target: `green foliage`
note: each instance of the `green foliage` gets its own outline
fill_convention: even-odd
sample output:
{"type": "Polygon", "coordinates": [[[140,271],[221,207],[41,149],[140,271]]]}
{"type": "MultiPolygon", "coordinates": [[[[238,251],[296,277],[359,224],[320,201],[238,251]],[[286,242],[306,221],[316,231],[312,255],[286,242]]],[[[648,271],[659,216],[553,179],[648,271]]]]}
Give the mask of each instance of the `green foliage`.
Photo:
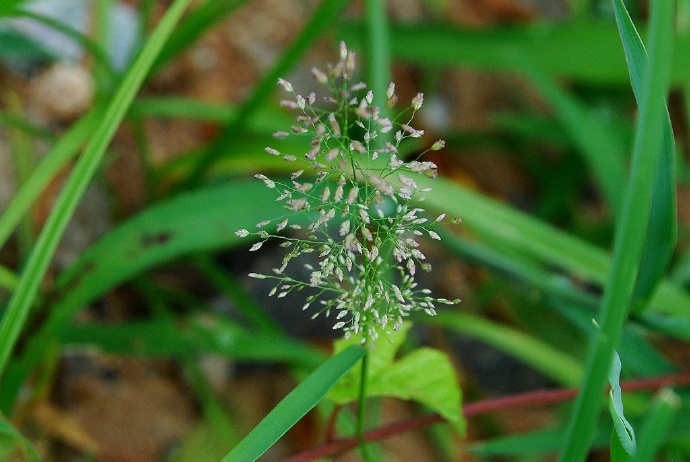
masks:
{"type": "MultiPolygon", "coordinates": [[[[365,460],[383,460],[385,451],[363,441],[380,438],[375,396],[413,401],[450,424],[443,450],[450,459],[455,441],[467,432],[463,410],[482,403],[465,403],[458,382],[474,352],[449,349],[459,336],[492,346],[561,387],[579,387],[580,393],[570,411],[552,414],[553,425],[510,435],[497,419],[476,420],[484,441],[462,443],[462,448],[481,457],[540,460],[559,452],[561,461],[583,461],[591,448],[609,449],[613,461],[685,460],[690,458],[688,396],[679,390],[626,396],[626,379],[676,373],[676,365],[658,344],[690,339],[688,224],[679,222],[676,192],[689,186],[683,143],[676,146],[665,99],[671,87],[690,111],[689,2],[651,1],[648,24],[642,25],[633,2],[613,1],[595,21],[593,2],[571,0],[569,21],[544,20],[467,28],[442,21],[449,2],[424,2],[434,20],[397,22],[387,15],[385,0],[366,0],[360,13],[344,15],[348,0],[321,1],[299,31],[238,104],[213,103],[165,94],[166,89],[137,94],[214,27],[250,2],[209,0],[172,2],[154,29],[155,0],[141,1],[141,25],[152,32],[129,68],[121,74],[111,68],[104,49],[105,35],[94,40],[56,20],[21,9],[23,0],[0,0],[0,16],[48,26],[83,47],[98,87],[92,109],[66,128],[38,126],[4,94],[0,124],[8,127],[17,173],[17,192],[0,214],[0,407],[0,460],[39,460],[34,446],[21,434],[24,412],[52,386],[51,365],[66,348],[93,349],[109,354],[175,360],[202,416],[170,460],[256,460],[309,411],[339,404],[332,419],[316,417],[334,440],[316,449],[323,458],[360,445],[365,460]],[[374,212],[384,199],[398,202],[398,215],[412,212],[419,225],[421,250],[412,266],[421,268],[433,254],[449,267],[417,282],[392,257],[413,228],[395,228],[395,212],[380,216],[381,230],[337,205],[332,224],[299,242],[330,247],[349,257],[337,236],[347,220],[362,249],[350,248],[353,262],[367,255],[369,263],[332,287],[347,310],[309,299],[313,311],[333,309],[342,324],[364,314],[375,283],[391,289],[404,282],[420,293],[436,277],[454,284],[459,262],[473,267],[463,305],[412,316],[404,323],[412,292],[404,293],[394,321],[386,317],[377,343],[352,328],[350,339],[335,341],[333,357],[278,325],[244,280],[215,257],[229,249],[239,254],[271,237],[292,241],[283,220],[305,229],[328,213],[323,190],[336,191],[341,169],[351,168],[340,199],[360,187],[350,205],[374,212]],[[278,159],[263,150],[275,142],[271,135],[295,122],[274,104],[276,80],[301,67],[316,42],[325,47],[344,38],[365,65],[364,79],[374,92],[360,116],[384,105],[372,120],[394,120],[386,92],[394,70],[407,69],[404,92],[444,101],[448,75],[457,69],[521,76],[542,101],[517,93],[511,113],[492,114],[490,126],[482,131],[457,130],[446,124],[424,127],[448,141],[438,167],[400,177],[387,170],[398,158],[408,166],[426,163],[430,144],[411,135],[385,153],[385,142],[396,143],[392,134],[360,127],[345,114],[338,148],[350,153],[341,164],[313,165],[298,174],[282,155],[303,159],[315,137],[298,133],[280,141],[278,159]],[[50,268],[55,251],[89,183],[101,180],[110,143],[123,122],[133,128],[145,176],[146,203],[134,216],[121,217],[113,199],[117,223],[65,268],[50,268]],[[300,383],[248,436],[207,382],[197,358],[212,355],[238,362],[284,364],[300,383]],[[467,182],[464,167],[486,149],[506,153],[532,189],[520,207],[467,182]],[[218,136],[181,157],[153,165],[147,120],[181,119],[218,128],[218,136]],[[82,320],[80,312],[123,285],[141,299],[141,316],[116,324],[82,320]],[[240,316],[221,314],[186,287],[168,287],[156,278],[161,268],[185,268],[231,300],[240,316]],[[310,209],[294,217],[272,190],[249,178],[259,172],[297,198],[299,189],[311,184],[310,209]],[[36,207],[55,186],[59,193],[41,230],[32,227],[36,207]],[[581,211],[583,194],[591,188],[602,213],[594,221],[581,211]],[[425,200],[385,192],[414,184],[425,200]],[[444,346],[444,352],[406,340],[414,333],[444,346]],[[49,145],[48,154],[34,163],[33,140],[49,145]],[[361,146],[371,162],[360,161],[360,143],[366,130],[380,137],[361,146]],[[462,217],[462,226],[450,228],[434,217],[462,217]],[[601,413],[606,382],[611,384],[609,413],[601,413]],[[629,115],[636,101],[638,109],[636,126],[629,115]],[[317,183],[318,171],[334,177],[317,183]],[[234,233],[246,229],[247,240],[234,233]]],[[[0,29],[0,59],[54,60],[44,47],[10,29],[0,29]]],[[[320,103],[294,94],[294,106],[303,102],[316,118],[309,129],[329,120],[320,103]]],[[[400,298],[382,295],[376,302],[378,320],[400,298]]],[[[288,292],[290,282],[311,291],[310,282],[282,279],[275,293],[288,292]]],[[[109,1],[101,1],[94,11],[104,21],[109,1]]],[[[674,126],[685,138],[688,130],[674,114],[674,126]]],[[[346,96],[366,101],[366,91],[346,96]]]]}
{"type": "MultiPolygon", "coordinates": [[[[370,350],[370,363],[367,378],[367,396],[382,396],[415,401],[438,413],[454,426],[461,435],[465,433],[466,422],[460,412],[462,399],[461,393],[454,369],[447,356],[439,351],[428,348],[419,348],[408,354],[396,359],[396,355],[405,341],[412,324],[406,322],[399,331],[388,334],[370,350]]],[[[329,392],[328,398],[339,404],[357,401],[361,377],[361,369],[353,369],[329,392]]],[[[351,346],[361,344],[362,335],[354,335],[350,339],[335,341],[335,352],[341,351],[351,346]]]]}
{"type": "Polygon", "coordinates": [[[27,462],[31,461],[38,462],[40,459],[38,453],[32,444],[15,428],[2,416],[0,416],[0,459],[8,461],[18,461],[27,462]]]}

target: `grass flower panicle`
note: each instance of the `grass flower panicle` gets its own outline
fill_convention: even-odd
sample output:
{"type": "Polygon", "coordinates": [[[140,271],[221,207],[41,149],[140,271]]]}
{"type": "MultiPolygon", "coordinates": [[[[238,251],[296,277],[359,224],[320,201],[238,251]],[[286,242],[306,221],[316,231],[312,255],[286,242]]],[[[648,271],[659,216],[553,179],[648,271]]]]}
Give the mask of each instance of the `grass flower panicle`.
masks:
{"type": "MultiPolygon", "coordinates": [[[[290,82],[280,78],[277,83],[293,97],[280,104],[298,111],[297,122],[291,129],[292,134],[312,134],[309,150],[300,154],[284,153],[272,147],[265,148],[268,153],[301,165],[285,180],[271,179],[262,174],[254,175],[268,187],[278,191],[277,201],[285,202],[286,215],[257,223],[258,232],[241,229],[235,233],[240,237],[254,236],[259,239],[249,250],[256,251],[270,238],[282,240],[281,246],[289,249],[280,266],[267,275],[251,273],[250,277],[276,280],[272,293],[282,297],[293,291],[310,288],[316,292],[307,297],[304,309],[319,305],[314,315],[336,313],[335,329],[342,329],[346,337],[362,332],[364,338],[374,340],[381,329],[399,329],[411,311],[418,309],[435,316],[438,304],[454,304],[460,301],[432,297],[429,290],[420,288],[414,278],[418,268],[429,272],[431,268],[417,241],[419,235],[440,241],[440,236],[431,228],[445,219],[445,213],[432,222],[425,216],[417,194],[422,192],[413,178],[417,175],[437,177],[437,167],[433,162],[414,160],[406,162],[396,157],[400,143],[407,138],[420,138],[425,132],[411,127],[415,113],[422,107],[424,99],[420,92],[413,98],[409,107],[392,120],[385,115],[398,101],[393,82],[387,88],[385,109],[373,105],[374,97],[363,82],[352,83],[355,70],[355,54],[341,42],[340,60],[325,71],[313,67],[312,75],[318,83],[328,88],[330,96],[318,105],[315,93],[304,96],[296,93],[290,82]],[[292,260],[306,252],[318,255],[318,266],[305,265],[310,272],[309,281],[292,278],[285,271],[292,260]],[[305,239],[279,234],[287,228],[305,233],[305,239]]],[[[427,150],[440,150],[446,143],[439,139],[427,150]]],[[[277,131],[274,136],[279,140],[293,135],[285,131],[277,131]]]]}

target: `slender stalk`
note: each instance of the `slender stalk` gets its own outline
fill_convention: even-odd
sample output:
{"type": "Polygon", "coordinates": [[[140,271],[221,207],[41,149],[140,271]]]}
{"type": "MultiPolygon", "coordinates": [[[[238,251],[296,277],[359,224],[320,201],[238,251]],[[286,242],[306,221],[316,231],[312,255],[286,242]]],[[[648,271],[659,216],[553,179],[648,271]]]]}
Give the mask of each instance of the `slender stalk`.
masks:
{"type": "Polygon", "coordinates": [[[650,25],[649,58],[637,127],[630,178],[623,208],[616,232],[612,267],[603,298],[599,326],[591,341],[584,382],[576,403],[559,460],[563,462],[578,462],[584,460],[588,452],[602,405],[601,392],[605,386],[613,352],[619,342],[630,305],[646,238],[655,170],[661,141],[665,107],[664,102],[670,79],[670,61],[673,44],[673,23],[674,1],[653,1],[650,25]]]}
{"type": "Polygon", "coordinates": [[[391,61],[390,48],[390,38],[389,27],[386,4],[387,0],[366,0],[366,18],[369,40],[368,46],[369,88],[373,91],[374,97],[374,104],[384,107],[386,102],[386,89],[391,80],[390,61],[391,61]]]}
{"type": "MultiPolygon", "coordinates": [[[[365,436],[366,403],[367,397],[367,388],[370,353],[369,349],[367,348],[361,363],[361,372],[359,392],[358,409],[356,433],[360,443],[360,447],[363,459],[367,461],[370,459],[366,445],[365,436]]],[[[367,345],[365,340],[365,349],[367,345]]]]}

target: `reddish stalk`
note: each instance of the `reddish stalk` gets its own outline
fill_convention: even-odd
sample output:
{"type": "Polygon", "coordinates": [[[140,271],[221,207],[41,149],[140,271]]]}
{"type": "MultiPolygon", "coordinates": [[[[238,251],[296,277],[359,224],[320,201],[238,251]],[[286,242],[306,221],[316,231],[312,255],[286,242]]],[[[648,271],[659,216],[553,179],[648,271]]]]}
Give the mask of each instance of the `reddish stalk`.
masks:
{"type": "MultiPolygon", "coordinates": [[[[518,408],[559,403],[576,398],[578,391],[577,387],[567,389],[541,390],[503,397],[489,399],[463,405],[463,413],[466,418],[511,408],[518,408]]],[[[443,418],[437,414],[431,414],[393,423],[365,433],[364,438],[366,442],[378,441],[393,435],[443,422],[443,418]]],[[[646,390],[653,391],[669,386],[690,386],[690,372],[648,378],[633,379],[621,382],[621,389],[625,392],[630,392],[646,390]]],[[[285,459],[283,462],[309,462],[323,457],[330,456],[358,447],[360,440],[356,437],[330,441],[313,449],[285,459]]]]}

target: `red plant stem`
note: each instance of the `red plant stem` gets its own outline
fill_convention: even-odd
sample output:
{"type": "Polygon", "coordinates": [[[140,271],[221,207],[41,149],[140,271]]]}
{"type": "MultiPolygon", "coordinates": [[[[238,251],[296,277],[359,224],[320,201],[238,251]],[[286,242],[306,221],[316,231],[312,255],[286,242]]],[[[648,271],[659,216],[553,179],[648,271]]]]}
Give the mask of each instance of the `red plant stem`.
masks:
{"type": "MultiPolygon", "coordinates": [[[[576,398],[578,391],[577,387],[567,389],[541,390],[503,397],[488,399],[463,405],[463,413],[466,418],[510,408],[517,408],[559,403],[576,398]]],[[[365,433],[363,438],[368,442],[381,440],[393,435],[443,422],[443,418],[437,414],[431,414],[394,423],[365,433]]],[[[649,378],[643,378],[621,381],[621,389],[625,392],[629,392],[645,390],[656,390],[669,386],[690,386],[690,372],[681,373],[649,378]]],[[[284,460],[283,462],[309,462],[322,457],[331,456],[357,447],[360,441],[357,437],[331,441],[308,451],[303,452],[284,460]]]]}

